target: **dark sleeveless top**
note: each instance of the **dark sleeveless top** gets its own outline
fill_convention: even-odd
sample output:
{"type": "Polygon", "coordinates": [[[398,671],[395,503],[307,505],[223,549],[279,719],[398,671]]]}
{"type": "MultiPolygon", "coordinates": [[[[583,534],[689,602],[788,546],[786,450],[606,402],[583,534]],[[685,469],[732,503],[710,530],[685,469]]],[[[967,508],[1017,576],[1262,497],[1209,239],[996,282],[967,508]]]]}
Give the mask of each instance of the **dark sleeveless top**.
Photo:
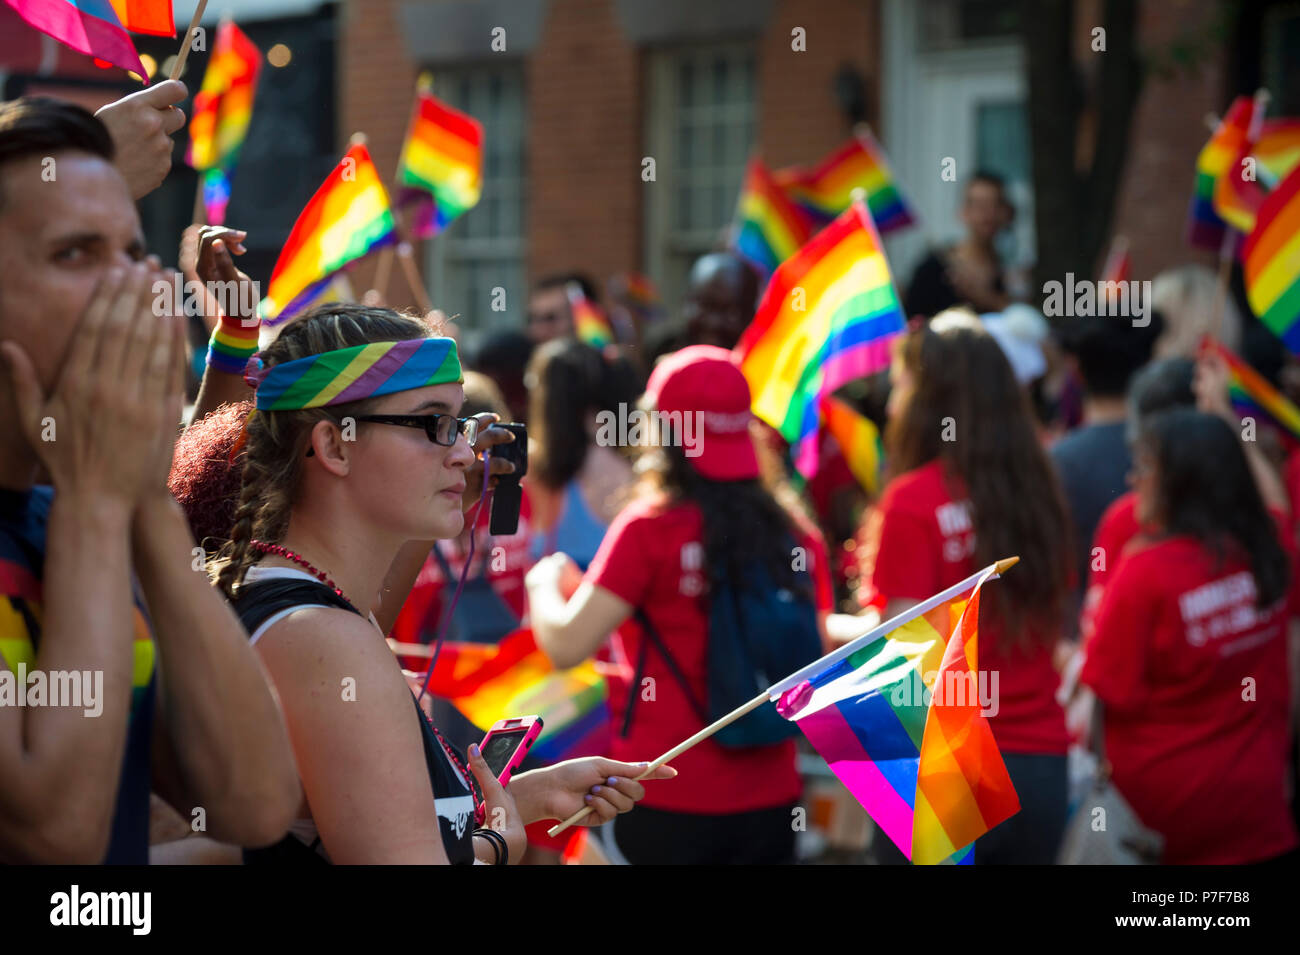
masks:
{"type": "MultiPolygon", "coordinates": [[[[440,833],[449,861],[453,864],[474,864],[473,838],[474,820],[472,792],[451,761],[413,695],[414,714],[420,723],[424,752],[435,800],[443,809],[438,816],[440,833]],[[462,811],[443,814],[447,807],[463,807],[462,811]]],[[[232,605],[247,633],[251,635],[274,614],[298,606],[328,606],[357,613],[356,609],[324,584],[314,581],[284,578],[247,582],[232,605]]],[[[324,863],[328,861],[319,851],[320,838],[310,847],[291,832],[275,845],[262,849],[244,849],[245,864],[265,864],[324,863]]],[[[465,764],[462,754],[456,756],[465,764]]]]}

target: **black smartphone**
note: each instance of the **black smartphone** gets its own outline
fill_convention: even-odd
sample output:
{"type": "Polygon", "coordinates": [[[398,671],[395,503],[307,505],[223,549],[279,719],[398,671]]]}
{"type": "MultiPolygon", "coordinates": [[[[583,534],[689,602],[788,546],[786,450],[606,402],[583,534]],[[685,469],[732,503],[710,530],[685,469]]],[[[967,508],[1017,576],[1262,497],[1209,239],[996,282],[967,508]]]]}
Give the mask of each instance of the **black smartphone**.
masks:
{"type": "Polygon", "coordinates": [[[498,423],[492,427],[510,430],[515,436],[515,442],[491,446],[491,456],[514,463],[515,471],[508,475],[497,475],[491,503],[489,531],[493,536],[509,536],[517,533],[522,496],[520,481],[527,471],[527,429],[523,423],[498,423]]]}

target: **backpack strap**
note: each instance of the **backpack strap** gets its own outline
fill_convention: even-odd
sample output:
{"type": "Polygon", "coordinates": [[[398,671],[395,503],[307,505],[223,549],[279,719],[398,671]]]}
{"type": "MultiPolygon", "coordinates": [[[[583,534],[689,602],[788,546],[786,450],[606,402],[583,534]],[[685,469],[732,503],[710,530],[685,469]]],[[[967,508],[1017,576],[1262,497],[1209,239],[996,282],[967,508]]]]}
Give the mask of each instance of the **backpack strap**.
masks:
{"type": "Polygon", "coordinates": [[[639,688],[641,683],[650,644],[653,643],[667,664],[671,673],[680,685],[685,696],[692,709],[704,724],[708,725],[707,711],[697,701],[683,672],[644,611],[638,608],[633,614],[643,630],[643,638],[633,683],[630,689],[628,701],[624,714],[620,735],[623,739],[628,735],[634,708],[639,699],[639,688]]]}

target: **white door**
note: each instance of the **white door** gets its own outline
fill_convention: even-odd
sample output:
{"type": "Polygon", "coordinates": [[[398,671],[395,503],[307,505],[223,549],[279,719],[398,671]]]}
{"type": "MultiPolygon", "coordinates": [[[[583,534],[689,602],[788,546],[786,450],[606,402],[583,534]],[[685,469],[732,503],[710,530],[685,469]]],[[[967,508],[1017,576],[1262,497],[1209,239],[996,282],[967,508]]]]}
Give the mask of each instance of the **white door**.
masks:
{"type": "Polygon", "coordinates": [[[984,169],[1001,175],[1007,183],[1008,197],[1016,208],[1015,226],[1001,240],[1008,264],[1022,271],[1034,260],[1033,200],[1022,55],[1015,33],[971,35],[971,11],[979,0],[886,0],[883,9],[883,39],[884,77],[881,91],[884,146],[904,194],[918,213],[919,226],[899,231],[885,241],[900,291],[929,246],[953,243],[963,232],[957,217],[963,186],[973,172],[984,169]],[[944,178],[945,169],[953,169],[955,181],[944,178]]]}

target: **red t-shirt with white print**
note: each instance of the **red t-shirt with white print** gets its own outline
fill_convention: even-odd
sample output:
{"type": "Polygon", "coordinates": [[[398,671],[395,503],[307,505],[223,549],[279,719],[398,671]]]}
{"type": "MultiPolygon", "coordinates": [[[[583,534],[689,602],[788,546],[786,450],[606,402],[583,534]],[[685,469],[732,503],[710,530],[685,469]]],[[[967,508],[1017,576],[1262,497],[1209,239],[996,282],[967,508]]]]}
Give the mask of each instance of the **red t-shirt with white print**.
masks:
{"type": "Polygon", "coordinates": [[[1086,643],[1095,627],[1095,616],[1107,584],[1123,557],[1130,542],[1139,536],[1141,528],[1136,516],[1136,492],[1129,491],[1119,497],[1103,512],[1094,535],[1088,582],[1080,612],[1080,643],[1086,643]]]}
{"type": "Polygon", "coordinates": [[[1171,864],[1235,864],[1262,860],[1288,851],[1298,844],[1288,805],[1289,701],[1286,620],[1294,592],[1270,608],[1257,608],[1255,580],[1244,558],[1230,557],[1221,562],[1194,538],[1178,535],[1132,549],[1112,571],[1097,613],[1081,678],[1105,704],[1105,745],[1115,784],[1145,824],[1166,836],[1165,861],[1171,864]]]}
{"type": "MultiPolygon", "coordinates": [[[[923,600],[968,577],[977,570],[973,563],[975,540],[969,501],[951,492],[941,462],[937,460],[892,479],[881,496],[868,533],[864,578],[868,583],[863,601],[878,604],[892,599],[923,600]]],[[[993,673],[997,676],[994,713],[989,716],[995,739],[1002,752],[1064,755],[1069,747],[1063,710],[1054,697],[1061,678],[1053,665],[1052,650],[1061,633],[1032,633],[1027,649],[1015,645],[987,604],[980,611],[978,651],[980,672],[989,674],[988,690],[993,693],[993,673]]]]}
{"type": "MultiPolygon", "coordinates": [[[[584,579],[613,593],[646,614],[686,678],[695,701],[707,700],[708,569],[705,565],[702,514],[696,504],[654,497],[635,500],[624,508],[611,525],[584,579]]],[[[801,794],[794,741],[746,749],[728,748],[707,739],[671,762],[680,775],[670,782],[648,785],[642,805],[655,809],[696,814],[722,814],[777,807],[795,802],[801,794]]],[[[654,680],[655,699],[638,699],[627,738],[619,735],[630,692],[642,690],[631,685],[633,672],[609,674],[608,681],[615,730],[611,758],[633,762],[651,761],[700,730],[703,725],[662,656],[651,647],[643,676],[654,680]]],[[[798,543],[806,548],[818,611],[830,611],[832,596],[825,546],[815,530],[803,527],[798,543]]],[[[624,658],[635,667],[644,637],[634,619],[623,624],[616,633],[624,658]]]]}

